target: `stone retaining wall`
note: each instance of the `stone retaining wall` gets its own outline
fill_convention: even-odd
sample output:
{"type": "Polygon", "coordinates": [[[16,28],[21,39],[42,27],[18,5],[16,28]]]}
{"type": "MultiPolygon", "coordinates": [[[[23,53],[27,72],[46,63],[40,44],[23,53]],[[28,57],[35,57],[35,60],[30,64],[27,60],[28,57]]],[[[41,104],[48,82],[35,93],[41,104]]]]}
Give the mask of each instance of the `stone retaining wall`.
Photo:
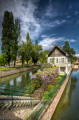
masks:
{"type": "Polygon", "coordinates": [[[0,71],[0,77],[4,77],[7,76],[18,73],[23,72],[28,70],[37,69],[39,67],[37,66],[30,68],[22,68],[16,69],[5,71],[0,71]]]}
{"type": "MultiPolygon", "coordinates": [[[[52,102],[49,107],[48,109],[44,109],[47,110],[45,113],[44,113],[42,118],[40,117],[41,118],[40,120],[51,120],[52,117],[60,100],[61,97],[65,89],[67,84],[70,76],[71,74],[71,71],[70,74],[66,78],[63,84],[61,86],[58,92],[54,99],[52,98],[52,102]]],[[[72,70],[71,70],[72,71],[72,70]]]]}

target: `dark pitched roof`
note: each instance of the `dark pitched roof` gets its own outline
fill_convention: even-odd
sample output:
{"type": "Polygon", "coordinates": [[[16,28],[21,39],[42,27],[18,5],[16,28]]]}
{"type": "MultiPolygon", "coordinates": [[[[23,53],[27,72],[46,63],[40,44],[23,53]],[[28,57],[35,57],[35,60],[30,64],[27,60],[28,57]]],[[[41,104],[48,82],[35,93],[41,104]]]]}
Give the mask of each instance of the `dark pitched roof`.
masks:
{"type": "Polygon", "coordinates": [[[69,56],[69,55],[68,51],[65,51],[60,48],[62,47],[55,45],[57,46],[52,47],[54,48],[50,50],[48,54],[48,56],[53,52],[55,48],[58,48],[65,56],[69,56]]]}

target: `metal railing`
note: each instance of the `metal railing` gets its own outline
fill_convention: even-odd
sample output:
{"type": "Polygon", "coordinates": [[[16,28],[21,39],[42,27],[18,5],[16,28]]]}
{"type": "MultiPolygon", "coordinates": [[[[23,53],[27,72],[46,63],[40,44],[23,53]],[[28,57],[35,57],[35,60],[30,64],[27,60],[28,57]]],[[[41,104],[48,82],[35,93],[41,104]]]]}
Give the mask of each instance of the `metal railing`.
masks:
{"type": "MultiPolygon", "coordinates": [[[[8,100],[11,105],[10,106],[11,110],[13,110],[14,102],[17,101],[27,101],[25,102],[30,101],[30,107],[34,106],[33,105],[32,103],[34,100],[38,102],[38,99],[33,99],[32,95],[30,94],[32,93],[26,94],[25,93],[26,89],[27,91],[27,87],[21,88],[22,87],[17,87],[13,86],[3,83],[0,82],[0,104],[4,103],[4,101],[8,102],[8,100]],[[6,86],[6,87],[5,88],[5,86],[6,86]],[[24,98],[24,99],[23,100],[23,98],[24,98]]],[[[40,98],[39,101],[40,103],[40,98]]]]}

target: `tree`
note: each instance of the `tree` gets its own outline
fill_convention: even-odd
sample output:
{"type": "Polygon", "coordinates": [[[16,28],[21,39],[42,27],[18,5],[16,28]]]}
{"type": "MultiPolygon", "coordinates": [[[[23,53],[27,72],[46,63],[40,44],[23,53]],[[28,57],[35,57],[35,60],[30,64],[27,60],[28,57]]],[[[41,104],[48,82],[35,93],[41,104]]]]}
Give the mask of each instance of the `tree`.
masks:
{"type": "Polygon", "coordinates": [[[19,54],[21,57],[22,63],[22,67],[24,64],[25,56],[25,52],[26,46],[25,42],[21,42],[23,43],[19,46],[19,54]]]}
{"type": "Polygon", "coordinates": [[[3,66],[7,64],[7,58],[5,54],[0,54],[0,66],[3,66]]]}
{"type": "Polygon", "coordinates": [[[28,62],[31,58],[32,48],[32,41],[29,35],[29,33],[27,33],[26,38],[26,47],[25,52],[26,50],[25,55],[25,57],[27,64],[28,67],[28,62]]]}
{"type": "Polygon", "coordinates": [[[4,14],[4,16],[2,24],[2,35],[1,40],[2,44],[1,49],[2,49],[2,53],[5,53],[7,57],[7,62],[10,68],[10,62],[12,57],[12,53],[13,39],[13,35],[14,25],[14,21],[12,12],[5,11],[4,14]]]}
{"type": "Polygon", "coordinates": [[[20,39],[20,23],[18,19],[15,19],[14,29],[13,38],[13,54],[14,66],[15,67],[16,60],[18,48],[18,44],[20,39]]]}
{"type": "Polygon", "coordinates": [[[47,56],[48,52],[49,51],[45,50],[41,52],[40,57],[40,62],[43,63],[47,63],[47,56]]]}
{"type": "Polygon", "coordinates": [[[69,42],[67,41],[65,41],[65,45],[63,46],[63,50],[69,50],[70,49],[69,42]]]}
{"type": "Polygon", "coordinates": [[[70,48],[69,43],[68,41],[65,41],[65,45],[63,46],[63,50],[64,50],[69,52],[69,54],[71,60],[71,64],[74,60],[75,50],[72,48],[70,48]]]}
{"type": "Polygon", "coordinates": [[[40,53],[42,49],[42,46],[40,45],[38,45],[38,41],[36,39],[35,44],[32,45],[32,53],[31,57],[32,55],[32,60],[35,65],[40,58],[40,53]]]}

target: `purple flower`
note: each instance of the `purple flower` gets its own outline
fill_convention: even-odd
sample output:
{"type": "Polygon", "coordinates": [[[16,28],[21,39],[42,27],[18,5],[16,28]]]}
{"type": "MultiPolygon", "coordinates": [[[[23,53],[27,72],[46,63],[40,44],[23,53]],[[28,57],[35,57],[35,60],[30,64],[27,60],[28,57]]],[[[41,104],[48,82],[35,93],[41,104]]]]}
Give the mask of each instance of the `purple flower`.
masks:
{"type": "Polygon", "coordinates": [[[32,81],[34,79],[36,79],[36,77],[37,76],[33,75],[31,77],[32,81]]]}

